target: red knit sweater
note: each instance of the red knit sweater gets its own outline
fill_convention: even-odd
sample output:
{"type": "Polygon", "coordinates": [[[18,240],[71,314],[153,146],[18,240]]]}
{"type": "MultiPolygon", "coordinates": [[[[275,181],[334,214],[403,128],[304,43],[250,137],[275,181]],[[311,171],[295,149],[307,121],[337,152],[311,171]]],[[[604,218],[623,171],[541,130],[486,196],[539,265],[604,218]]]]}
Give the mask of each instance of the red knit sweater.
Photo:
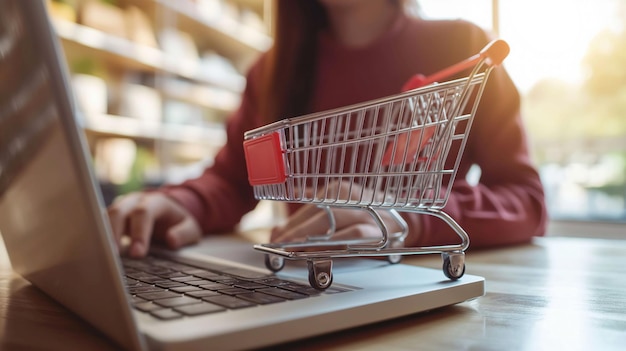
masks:
{"type": "MultiPolygon", "coordinates": [[[[469,233],[472,248],[496,246],[527,242],[533,237],[544,234],[547,218],[542,184],[529,156],[526,137],[520,113],[520,98],[518,92],[502,66],[492,72],[475,118],[467,145],[445,210],[469,233]],[[478,185],[470,185],[465,179],[472,164],[481,167],[481,177],[478,185]]],[[[316,82],[313,98],[313,112],[334,108],[398,93],[406,80],[417,72],[427,75],[474,55],[490,40],[488,34],[476,26],[464,21],[430,21],[402,16],[386,34],[366,47],[357,49],[344,47],[327,36],[321,35],[319,42],[316,82]]],[[[162,189],[191,211],[206,233],[231,231],[241,218],[257,204],[248,181],[242,144],[244,132],[260,126],[264,123],[257,111],[259,97],[258,84],[263,66],[257,62],[247,75],[248,83],[243,95],[241,106],[231,117],[227,124],[228,143],[217,154],[214,164],[199,177],[162,189]]],[[[458,243],[459,239],[447,225],[435,217],[411,213],[403,213],[411,231],[422,233],[417,237],[409,235],[406,245],[430,245],[458,243]]],[[[289,204],[290,211],[297,209],[300,204],[289,204]]]]}

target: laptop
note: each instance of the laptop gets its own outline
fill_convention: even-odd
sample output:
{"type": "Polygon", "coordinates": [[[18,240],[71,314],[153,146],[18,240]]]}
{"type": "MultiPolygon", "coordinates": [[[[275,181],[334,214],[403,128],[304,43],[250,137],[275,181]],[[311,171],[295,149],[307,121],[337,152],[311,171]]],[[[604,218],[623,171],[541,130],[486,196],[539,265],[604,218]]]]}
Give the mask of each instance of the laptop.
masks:
{"type": "Polygon", "coordinates": [[[332,287],[322,291],[312,288],[307,279],[306,262],[290,261],[276,274],[265,267],[263,253],[253,249],[253,243],[237,235],[208,236],[197,245],[176,251],[154,249],[151,258],[136,261],[121,257],[112,238],[104,204],[91,164],[88,148],[81,129],[81,118],[75,104],[62,51],[42,1],[0,0],[0,174],[0,230],[13,269],[39,289],[92,325],[122,348],[130,350],[170,350],[247,349],[269,346],[408,315],[462,302],[484,295],[484,278],[468,274],[454,281],[445,277],[443,271],[359,257],[334,260],[332,287]]]}

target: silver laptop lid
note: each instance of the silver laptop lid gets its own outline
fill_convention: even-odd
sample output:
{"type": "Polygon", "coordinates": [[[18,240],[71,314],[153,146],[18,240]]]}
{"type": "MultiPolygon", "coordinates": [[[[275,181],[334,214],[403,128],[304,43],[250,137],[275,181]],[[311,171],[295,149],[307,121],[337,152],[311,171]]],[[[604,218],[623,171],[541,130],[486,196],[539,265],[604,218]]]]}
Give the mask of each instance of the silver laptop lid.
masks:
{"type": "Polygon", "coordinates": [[[119,259],[104,216],[105,208],[88,163],[90,158],[75,117],[76,110],[70,93],[64,59],[47,15],[44,3],[39,0],[0,0],[0,111],[0,232],[4,240],[13,269],[57,301],[88,321],[126,349],[140,349],[142,345],[122,283],[119,259]]]}

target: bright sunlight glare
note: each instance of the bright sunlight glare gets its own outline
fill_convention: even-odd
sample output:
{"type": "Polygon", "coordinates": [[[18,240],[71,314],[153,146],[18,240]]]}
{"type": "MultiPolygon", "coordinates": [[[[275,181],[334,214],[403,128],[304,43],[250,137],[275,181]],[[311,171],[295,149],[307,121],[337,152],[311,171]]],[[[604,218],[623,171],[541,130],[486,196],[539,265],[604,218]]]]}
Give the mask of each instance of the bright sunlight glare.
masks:
{"type": "MultiPolygon", "coordinates": [[[[590,42],[600,31],[610,28],[615,18],[618,0],[530,0],[522,1],[510,0],[499,0],[499,37],[507,41],[511,47],[511,52],[504,65],[522,92],[526,92],[538,81],[543,78],[556,78],[572,83],[580,83],[583,76],[582,62],[590,42]]],[[[425,15],[430,18],[461,18],[471,21],[488,30],[493,30],[492,11],[492,0],[418,0],[425,15]]]]}

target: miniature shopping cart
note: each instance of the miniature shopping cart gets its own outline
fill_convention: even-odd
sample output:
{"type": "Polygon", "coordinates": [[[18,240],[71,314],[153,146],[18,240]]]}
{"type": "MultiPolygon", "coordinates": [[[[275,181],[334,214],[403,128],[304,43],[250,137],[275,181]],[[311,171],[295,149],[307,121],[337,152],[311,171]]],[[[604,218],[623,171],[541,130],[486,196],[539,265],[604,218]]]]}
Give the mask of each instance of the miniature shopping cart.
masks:
{"type": "Polygon", "coordinates": [[[443,260],[443,273],[451,280],[459,279],[465,272],[465,251],[469,245],[469,236],[443,209],[449,196],[475,113],[489,74],[508,54],[509,48],[505,41],[495,40],[475,55],[428,77],[417,75],[407,82],[403,93],[342,108],[283,120],[246,132],[244,144],[249,180],[257,199],[282,201],[318,205],[328,215],[329,229],[326,233],[313,233],[302,241],[254,245],[255,249],[264,251],[266,267],[276,273],[284,267],[285,260],[307,260],[310,286],[323,291],[332,284],[332,259],[356,256],[386,256],[389,262],[398,263],[403,255],[433,253],[441,253],[443,260]],[[461,239],[461,244],[424,247],[403,247],[409,228],[399,212],[413,212],[438,217],[450,226],[461,239]],[[335,239],[336,221],[332,209],[338,207],[368,212],[381,230],[380,239],[335,239]],[[440,83],[436,82],[472,68],[468,77],[440,83]],[[402,230],[391,232],[382,216],[383,212],[389,224],[390,218],[402,230]]]}

